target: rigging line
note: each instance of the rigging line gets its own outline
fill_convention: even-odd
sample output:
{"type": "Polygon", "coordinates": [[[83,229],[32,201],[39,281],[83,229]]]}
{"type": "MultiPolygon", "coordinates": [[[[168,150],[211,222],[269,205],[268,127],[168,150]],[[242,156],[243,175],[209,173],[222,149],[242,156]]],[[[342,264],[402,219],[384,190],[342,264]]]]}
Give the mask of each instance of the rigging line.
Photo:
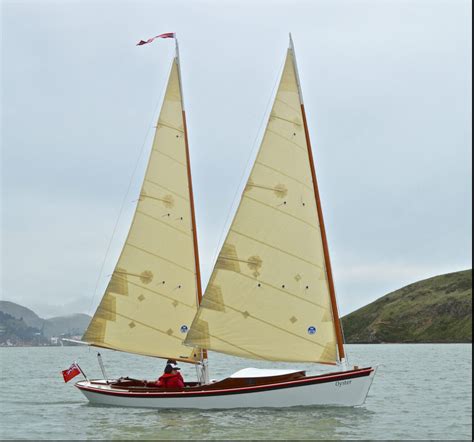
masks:
{"type": "Polygon", "coordinates": [[[114,226],[100,269],[96,282],[92,298],[89,307],[88,312],[91,313],[94,302],[100,282],[111,247],[117,231],[118,225],[123,213],[125,206],[128,197],[137,171],[147,143],[150,133],[154,127],[154,122],[157,118],[157,111],[161,103],[163,103],[166,92],[166,87],[173,65],[172,63],[165,81],[165,87],[162,88],[163,92],[161,97],[156,102],[150,123],[148,124],[148,128],[141,146],[138,157],[133,170],[124,196],[120,208],[117,218],[115,222],[114,226]]]}
{"type": "Polygon", "coordinates": [[[287,54],[285,52],[285,55],[279,69],[270,95],[256,135],[244,169],[241,175],[241,177],[228,212],[228,215],[221,231],[212,262],[216,263],[219,254],[223,244],[223,238],[226,230],[229,230],[229,221],[232,214],[235,214],[238,209],[234,210],[239,193],[243,196],[242,184],[247,174],[250,176],[248,172],[249,166],[257,148],[259,148],[261,144],[256,144],[261,137],[261,133],[266,120],[268,124],[270,114],[269,109],[276,94],[275,92],[278,86],[283,70],[284,65],[286,61],[287,54]]]}

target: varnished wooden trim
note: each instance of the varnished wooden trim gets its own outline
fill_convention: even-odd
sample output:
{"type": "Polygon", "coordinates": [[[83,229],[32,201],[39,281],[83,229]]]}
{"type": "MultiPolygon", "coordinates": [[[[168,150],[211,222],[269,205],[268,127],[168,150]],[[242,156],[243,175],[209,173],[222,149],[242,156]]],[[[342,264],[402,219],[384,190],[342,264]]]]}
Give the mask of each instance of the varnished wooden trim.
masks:
{"type": "MultiPolygon", "coordinates": [[[[190,159],[188,135],[185,110],[183,108],[182,113],[184,132],[187,167],[188,183],[190,203],[193,238],[193,240],[196,273],[197,295],[198,306],[202,301],[202,286],[200,265],[197,232],[194,201],[191,170],[190,159]]],[[[203,349],[203,358],[207,360],[207,351],[203,349]]]]}
{"type": "Polygon", "coordinates": [[[301,104],[301,110],[303,119],[306,141],[312,176],[314,190],[322,240],[324,254],[326,265],[332,310],[334,320],[336,337],[339,356],[341,360],[345,358],[344,340],[342,330],[336,298],[331,262],[330,259],[328,243],[323,214],[320,195],[312,152],[311,143],[304,104],[301,104]]]}

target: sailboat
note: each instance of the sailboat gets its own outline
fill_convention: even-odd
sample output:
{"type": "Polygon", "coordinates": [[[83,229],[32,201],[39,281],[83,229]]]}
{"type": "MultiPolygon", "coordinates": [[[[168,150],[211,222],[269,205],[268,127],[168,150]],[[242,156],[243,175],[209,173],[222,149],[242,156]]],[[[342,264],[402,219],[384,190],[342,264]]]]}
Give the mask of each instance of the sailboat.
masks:
{"type": "Polygon", "coordinates": [[[206,291],[202,296],[186,119],[181,83],[179,49],[176,39],[176,51],[136,212],[122,252],[102,300],[83,338],[90,345],[193,364],[197,367],[197,382],[187,382],[184,388],[165,389],[145,380],[127,378],[90,380],[86,379],[75,384],[91,403],[128,407],[221,409],[247,407],[281,407],[322,405],[357,406],[365,402],[377,368],[350,366],[346,356],[315,169],[293,42],[290,34],[290,42],[280,82],[260,148],[231,226],[219,254],[206,291]],[[265,361],[325,364],[333,367],[330,372],[308,376],[304,370],[243,369],[219,381],[209,381],[208,350],[244,358],[265,361]]]}

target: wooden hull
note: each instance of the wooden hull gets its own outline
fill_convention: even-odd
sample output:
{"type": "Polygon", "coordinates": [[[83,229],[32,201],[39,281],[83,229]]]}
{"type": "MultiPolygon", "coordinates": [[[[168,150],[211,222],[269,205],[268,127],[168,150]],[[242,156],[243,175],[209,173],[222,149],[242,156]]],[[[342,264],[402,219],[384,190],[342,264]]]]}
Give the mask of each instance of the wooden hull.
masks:
{"type": "Polygon", "coordinates": [[[259,385],[235,386],[226,386],[223,380],[220,388],[219,383],[203,386],[190,387],[183,390],[165,391],[161,389],[116,387],[109,385],[104,381],[81,381],[75,384],[91,403],[97,405],[146,408],[219,409],[266,407],[276,408],[300,406],[358,406],[364,403],[375,375],[375,368],[360,369],[309,377],[304,376],[299,379],[286,381],[277,381],[273,380],[266,382],[259,381],[259,385]]]}

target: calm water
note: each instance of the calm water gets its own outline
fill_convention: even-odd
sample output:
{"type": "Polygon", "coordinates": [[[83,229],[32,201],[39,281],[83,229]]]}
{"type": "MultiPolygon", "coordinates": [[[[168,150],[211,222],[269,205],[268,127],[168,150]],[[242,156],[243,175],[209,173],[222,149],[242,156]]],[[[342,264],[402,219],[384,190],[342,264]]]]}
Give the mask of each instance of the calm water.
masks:
{"type": "MultiPolygon", "coordinates": [[[[358,408],[297,408],[276,410],[188,411],[107,408],[89,405],[81,393],[70,384],[64,384],[60,372],[76,359],[90,377],[101,377],[96,358],[96,351],[85,347],[31,348],[0,348],[1,382],[0,438],[5,439],[448,439],[472,439],[472,347],[467,345],[356,345],[347,347],[352,363],[364,365],[382,363],[365,406],[358,408]]],[[[109,351],[102,351],[109,377],[124,375],[151,379],[157,377],[163,367],[162,361],[109,351]]],[[[247,366],[264,367],[268,365],[211,354],[211,376],[218,378],[247,366]]],[[[185,368],[184,373],[188,379],[193,378],[193,368],[185,368]]],[[[311,366],[293,366],[313,372],[311,366]]]]}

